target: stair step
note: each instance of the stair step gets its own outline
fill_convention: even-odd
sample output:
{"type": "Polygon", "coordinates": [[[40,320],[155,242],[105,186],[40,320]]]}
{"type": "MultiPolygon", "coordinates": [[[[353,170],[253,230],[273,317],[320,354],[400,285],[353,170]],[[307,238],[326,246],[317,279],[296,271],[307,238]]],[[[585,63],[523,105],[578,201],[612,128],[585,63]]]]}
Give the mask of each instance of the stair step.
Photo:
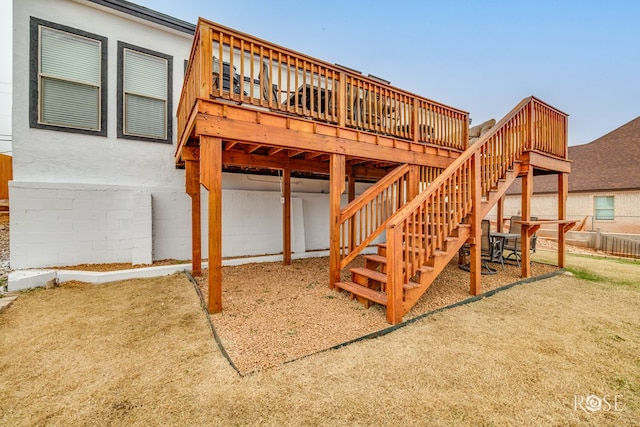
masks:
{"type": "Polygon", "coordinates": [[[365,298],[376,303],[386,306],[387,302],[387,297],[386,293],[381,292],[373,290],[350,281],[342,281],[335,283],[335,286],[346,291],[351,293],[365,298]]]}
{"type": "Polygon", "coordinates": [[[431,272],[435,270],[435,268],[431,266],[423,266],[418,269],[418,271],[426,273],[431,272]]]}
{"type": "Polygon", "coordinates": [[[383,283],[387,283],[387,275],[383,273],[366,268],[360,267],[350,269],[352,274],[356,274],[383,283]]]}
{"type": "Polygon", "coordinates": [[[364,259],[382,264],[386,264],[387,262],[387,258],[384,256],[379,255],[375,254],[371,254],[367,255],[364,255],[364,259]]]}
{"type": "Polygon", "coordinates": [[[420,284],[412,281],[409,281],[409,283],[404,284],[403,287],[404,290],[411,290],[420,287],[420,284]]]}

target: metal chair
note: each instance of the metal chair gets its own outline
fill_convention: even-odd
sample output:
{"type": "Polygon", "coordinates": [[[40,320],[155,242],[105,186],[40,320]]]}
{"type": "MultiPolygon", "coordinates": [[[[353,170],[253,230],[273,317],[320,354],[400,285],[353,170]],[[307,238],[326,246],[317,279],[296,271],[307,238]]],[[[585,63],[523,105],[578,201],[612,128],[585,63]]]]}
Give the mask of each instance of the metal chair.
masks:
{"type": "MultiPolygon", "coordinates": [[[[482,267],[481,274],[495,274],[497,271],[489,266],[488,262],[500,262],[504,270],[504,261],[501,253],[500,242],[492,240],[490,234],[490,220],[482,220],[481,225],[481,259],[482,267]]],[[[465,243],[459,250],[459,256],[464,258],[470,255],[470,245],[465,243]]],[[[469,272],[470,268],[470,264],[464,264],[459,267],[469,272]]]]}
{"type": "Polygon", "coordinates": [[[505,267],[502,250],[503,250],[501,242],[491,238],[491,231],[490,229],[491,225],[489,220],[482,220],[481,225],[482,234],[481,237],[481,256],[491,262],[499,262],[502,266],[503,271],[505,267]]]}
{"type": "MultiPolygon", "coordinates": [[[[511,260],[515,260],[518,266],[520,266],[521,250],[519,242],[520,238],[505,239],[503,250],[510,252],[504,259],[511,260]]],[[[510,223],[509,234],[521,234],[522,226],[518,221],[522,220],[522,216],[512,216],[510,219],[510,223]]],[[[537,237],[535,232],[530,239],[530,248],[532,253],[535,253],[537,237]]],[[[538,217],[530,217],[530,221],[536,221],[538,217]]]]}

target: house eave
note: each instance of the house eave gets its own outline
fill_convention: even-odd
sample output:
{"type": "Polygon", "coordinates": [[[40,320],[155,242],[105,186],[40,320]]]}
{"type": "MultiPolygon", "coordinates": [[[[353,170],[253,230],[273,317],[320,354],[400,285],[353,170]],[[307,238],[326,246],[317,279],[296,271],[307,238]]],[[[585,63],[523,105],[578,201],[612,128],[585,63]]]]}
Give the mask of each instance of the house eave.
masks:
{"type": "Polygon", "coordinates": [[[141,19],[187,34],[192,35],[195,33],[195,24],[190,23],[162,13],[124,0],[86,0],[86,1],[141,19]]]}

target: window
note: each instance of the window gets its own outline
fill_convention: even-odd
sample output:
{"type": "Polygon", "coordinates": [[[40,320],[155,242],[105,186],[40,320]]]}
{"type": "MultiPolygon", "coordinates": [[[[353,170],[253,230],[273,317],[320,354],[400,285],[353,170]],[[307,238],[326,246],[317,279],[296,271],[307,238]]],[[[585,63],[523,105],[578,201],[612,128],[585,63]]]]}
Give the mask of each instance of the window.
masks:
{"type": "Polygon", "coordinates": [[[171,143],[172,128],[171,124],[172,72],[172,57],[118,41],[118,137],[132,139],[171,143]]]}
{"type": "Polygon", "coordinates": [[[30,79],[30,127],[92,134],[106,136],[106,100],[107,38],[31,17],[30,79]]]}
{"type": "Polygon", "coordinates": [[[614,196],[594,196],[595,216],[595,220],[614,220],[614,196]]]}

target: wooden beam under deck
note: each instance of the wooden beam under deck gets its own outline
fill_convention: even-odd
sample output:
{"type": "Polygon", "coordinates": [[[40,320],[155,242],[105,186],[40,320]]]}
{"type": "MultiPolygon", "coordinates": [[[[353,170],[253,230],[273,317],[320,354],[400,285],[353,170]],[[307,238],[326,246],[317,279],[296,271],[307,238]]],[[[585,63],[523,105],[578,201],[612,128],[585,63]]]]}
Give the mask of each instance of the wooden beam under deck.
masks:
{"type": "Polygon", "coordinates": [[[529,165],[535,169],[539,169],[553,172],[554,173],[571,173],[571,160],[557,158],[533,151],[523,153],[521,161],[525,171],[529,165]]]}

